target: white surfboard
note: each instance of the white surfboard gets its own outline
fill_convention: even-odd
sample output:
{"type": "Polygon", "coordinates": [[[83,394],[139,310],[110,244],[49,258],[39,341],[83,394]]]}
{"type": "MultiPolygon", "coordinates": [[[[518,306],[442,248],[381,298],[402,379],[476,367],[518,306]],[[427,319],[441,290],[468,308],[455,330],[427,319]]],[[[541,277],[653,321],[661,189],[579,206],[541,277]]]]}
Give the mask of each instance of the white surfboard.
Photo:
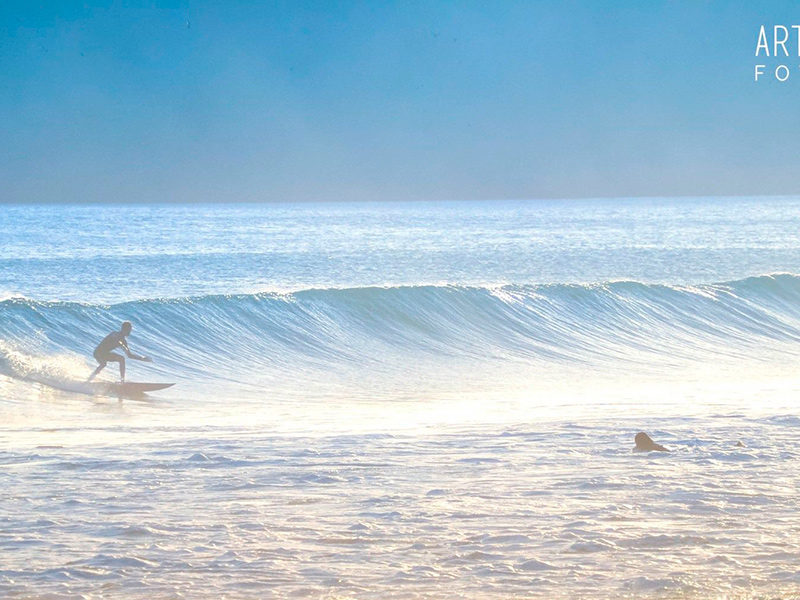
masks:
{"type": "Polygon", "coordinates": [[[93,394],[127,396],[141,396],[147,393],[165,389],[174,386],[176,383],[126,382],[94,382],[86,384],[90,386],[93,394]]]}
{"type": "Polygon", "coordinates": [[[27,380],[64,391],[90,395],[106,395],[126,397],[133,397],[142,396],[147,393],[165,389],[174,386],[175,383],[129,382],[111,382],[97,381],[93,382],[81,381],[67,381],[50,378],[29,378],[27,380]]]}

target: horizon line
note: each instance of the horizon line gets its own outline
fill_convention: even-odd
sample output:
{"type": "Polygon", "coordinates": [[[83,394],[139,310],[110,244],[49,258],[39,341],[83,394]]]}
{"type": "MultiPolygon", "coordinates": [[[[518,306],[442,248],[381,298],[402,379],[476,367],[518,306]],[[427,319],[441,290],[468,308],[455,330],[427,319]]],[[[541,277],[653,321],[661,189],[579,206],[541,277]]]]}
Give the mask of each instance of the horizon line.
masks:
{"type": "Polygon", "coordinates": [[[800,198],[800,192],[783,194],[729,194],[675,195],[575,196],[483,198],[448,198],[436,199],[416,198],[400,199],[396,198],[382,199],[366,199],[362,198],[317,200],[311,199],[276,199],[210,200],[206,199],[186,200],[97,200],[74,201],[42,200],[29,201],[19,200],[0,200],[0,206],[52,206],[56,205],[69,206],[117,205],[122,206],[214,204],[243,205],[272,204],[341,204],[345,203],[360,204],[411,204],[415,203],[428,204],[438,203],[481,202],[491,203],[510,202],[594,201],[611,200],[631,201],[646,200],[735,199],[781,199],[800,198]]]}

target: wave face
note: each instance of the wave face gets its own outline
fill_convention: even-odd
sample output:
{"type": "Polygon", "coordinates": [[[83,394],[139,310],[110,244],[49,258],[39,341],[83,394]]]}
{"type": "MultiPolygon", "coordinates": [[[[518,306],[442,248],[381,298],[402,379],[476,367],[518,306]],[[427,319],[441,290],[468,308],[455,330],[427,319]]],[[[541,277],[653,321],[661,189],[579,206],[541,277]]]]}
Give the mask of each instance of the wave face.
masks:
{"type": "Polygon", "coordinates": [[[725,283],[693,286],[671,286],[624,281],[592,285],[563,284],[484,287],[439,286],[333,289],[310,289],[287,294],[268,293],[135,301],[108,306],[14,298],[0,302],[0,370],[7,375],[26,378],[62,368],[76,373],[89,367],[94,344],[123,320],[133,321],[132,350],[157,356],[157,375],[233,383],[315,377],[368,369],[373,373],[409,370],[409,365],[500,361],[533,364],[639,365],[753,356],[766,349],[792,353],[800,340],[800,276],[778,273],[725,283]]]}

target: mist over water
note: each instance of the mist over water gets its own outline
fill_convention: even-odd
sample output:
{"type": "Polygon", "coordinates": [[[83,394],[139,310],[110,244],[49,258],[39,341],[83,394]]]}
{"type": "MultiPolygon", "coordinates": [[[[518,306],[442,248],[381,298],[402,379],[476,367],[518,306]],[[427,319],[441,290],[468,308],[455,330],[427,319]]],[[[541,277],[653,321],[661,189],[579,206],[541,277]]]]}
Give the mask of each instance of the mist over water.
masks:
{"type": "MultiPolygon", "coordinates": [[[[10,206],[0,212],[0,485],[0,545],[9,558],[0,571],[0,592],[73,596],[103,589],[108,597],[199,596],[253,597],[254,590],[279,597],[442,597],[445,589],[467,597],[646,594],[701,596],[733,592],[744,597],[796,590],[797,534],[796,404],[800,333],[800,201],[794,198],[710,198],[476,203],[81,206],[10,206]],[[132,351],[153,356],[154,364],[128,361],[128,380],[177,382],[175,387],[144,398],[121,400],[82,393],[96,343],[124,320],[133,321],[132,351]],[[643,429],[674,452],[659,457],[630,454],[634,434],[643,429]]],[[[101,377],[118,377],[112,363],[101,377]]]]}

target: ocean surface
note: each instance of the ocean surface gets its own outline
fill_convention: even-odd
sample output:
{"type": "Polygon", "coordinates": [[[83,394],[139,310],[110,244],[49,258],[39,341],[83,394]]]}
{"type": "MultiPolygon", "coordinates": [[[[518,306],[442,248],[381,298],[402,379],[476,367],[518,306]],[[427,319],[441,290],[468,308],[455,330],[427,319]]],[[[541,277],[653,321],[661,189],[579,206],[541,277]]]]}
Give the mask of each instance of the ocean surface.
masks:
{"type": "MultiPolygon", "coordinates": [[[[800,197],[463,202],[189,205],[0,205],[0,598],[800,598],[800,197]],[[175,387],[138,398],[98,395],[84,382],[96,365],[91,351],[125,319],[134,323],[129,347],[155,362],[128,361],[127,380],[175,382],[175,387]],[[646,431],[670,453],[632,453],[636,432],[646,431]]],[[[120,376],[111,363],[98,378],[109,383],[120,376]]]]}

